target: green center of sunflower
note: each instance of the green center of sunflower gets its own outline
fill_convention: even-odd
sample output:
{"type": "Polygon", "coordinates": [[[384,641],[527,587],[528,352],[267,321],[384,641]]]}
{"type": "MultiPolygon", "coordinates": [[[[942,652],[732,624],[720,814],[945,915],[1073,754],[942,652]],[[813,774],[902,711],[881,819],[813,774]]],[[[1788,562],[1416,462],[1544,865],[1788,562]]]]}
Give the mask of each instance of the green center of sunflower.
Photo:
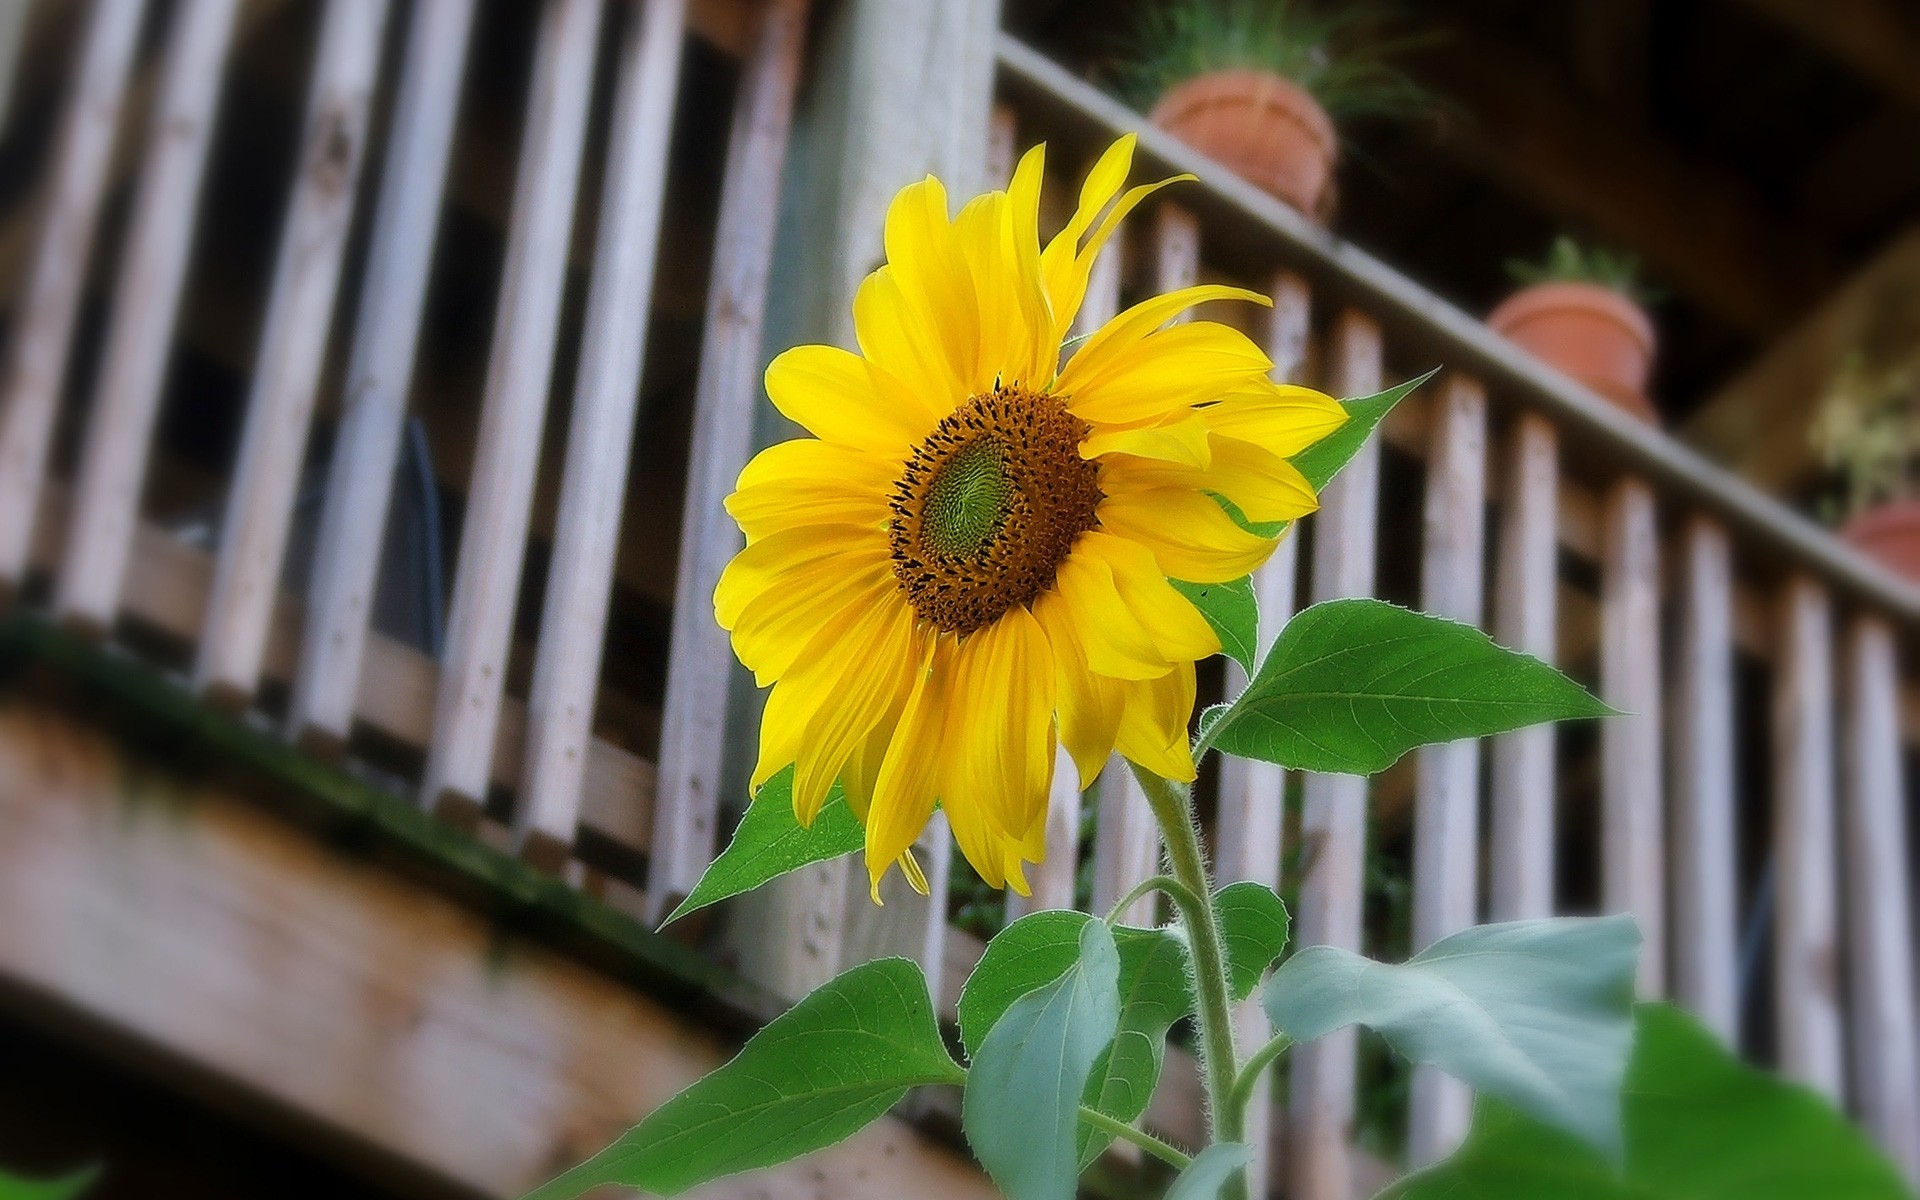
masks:
{"type": "Polygon", "coordinates": [[[1056,397],[1015,387],[1001,387],[971,399],[941,421],[909,459],[891,497],[890,544],[893,568],[901,589],[920,616],[944,631],[964,635],[988,625],[1014,606],[1027,604],[1052,584],[1076,537],[1098,525],[1098,467],[1078,453],[1090,429],[1056,397]]]}

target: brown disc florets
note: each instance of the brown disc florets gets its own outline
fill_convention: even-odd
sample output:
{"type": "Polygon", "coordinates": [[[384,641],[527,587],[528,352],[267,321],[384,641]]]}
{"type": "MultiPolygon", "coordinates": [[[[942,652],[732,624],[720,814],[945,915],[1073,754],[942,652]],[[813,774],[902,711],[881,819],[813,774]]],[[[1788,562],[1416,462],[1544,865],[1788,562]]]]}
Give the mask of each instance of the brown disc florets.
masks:
{"type": "Polygon", "coordinates": [[[1090,430],[1055,397],[1013,386],[976,396],[943,419],[913,454],[891,495],[890,541],[893,571],[917,614],[944,631],[965,635],[991,623],[1015,605],[1028,603],[1050,586],[1078,535],[1095,527],[1100,493],[1097,465],[1082,458],[1078,449],[1090,430]]]}

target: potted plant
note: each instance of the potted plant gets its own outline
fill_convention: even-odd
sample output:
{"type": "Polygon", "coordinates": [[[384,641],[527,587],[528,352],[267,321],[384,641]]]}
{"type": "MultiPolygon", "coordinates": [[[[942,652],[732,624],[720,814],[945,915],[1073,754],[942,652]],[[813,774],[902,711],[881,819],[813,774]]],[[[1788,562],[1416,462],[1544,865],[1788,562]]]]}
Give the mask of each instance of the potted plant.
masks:
{"type": "Polygon", "coordinates": [[[1334,121],[1367,114],[1405,111],[1425,104],[1425,94],[1386,60],[1397,47],[1377,38],[1378,11],[1360,3],[1310,7],[1299,0],[1171,0],[1147,8],[1134,30],[1130,52],[1120,74],[1121,90],[1158,125],[1319,223],[1326,223],[1334,203],[1333,171],[1340,153],[1334,121]]]}
{"type": "Polygon", "coordinates": [[[1659,418],[1645,392],[1657,340],[1645,307],[1652,297],[1639,283],[1637,261],[1631,256],[1583,246],[1568,236],[1557,237],[1546,258],[1538,263],[1510,262],[1507,271],[1523,287],[1488,315],[1489,326],[1545,362],[1651,424],[1659,418]]]}
{"type": "Polygon", "coordinates": [[[1842,487],[1838,515],[1841,536],[1900,575],[1920,582],[1920,355],[1910,354],[1890,362],[1871,363],[1857,353],[1847,357],[1828,384],[1813,429],[1815,443],[1828,467],[1837,471],[1842,487]]]}

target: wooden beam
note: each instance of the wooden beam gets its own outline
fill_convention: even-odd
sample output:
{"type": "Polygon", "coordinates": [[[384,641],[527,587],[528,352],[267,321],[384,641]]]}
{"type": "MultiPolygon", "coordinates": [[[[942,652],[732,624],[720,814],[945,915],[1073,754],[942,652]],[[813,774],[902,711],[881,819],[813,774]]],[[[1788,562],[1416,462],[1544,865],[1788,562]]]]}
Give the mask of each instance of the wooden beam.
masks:
{"type": "Polygon", "coordinates": [[[1807,482],[1820,466],[1809,434],[1821,399],[1834,373],[1851,353],[1905,353],[1920,337],[1920,227],[1913,228],[1891,244],[1734,381],[1707,400],[1679,432],[1696,449],[1759,486],[1777,492],[1790,492],[1807,482]]]}
{"type": "MultiPolygon", "coordinates": [[[[17,705],[0,711],[0,925],[0,978],[61,1016],[156,1052],[175,1074],[224,1089],[241,1115],[291,1114],[322,1149],[403,1168],[480,1196],[514,1197],[587,1156],[729,1053],[727,1042],[641,993],[505,929],[439,894],[290,828],[243,799],[145,769],[135,770],[97,731],[17,705]]],[[[816,1194],[867,1200],[913,1195],[949,1200],[987,1200],[997,1194],[961,1156],[890,1117],[831,1151],[701,1191],[715,1200],[816,1194]]]]}
{"type": "Polygon", "coordinates": [[[1582,225],[1638,251],[1655,273],[1743,331],[1763,333],[1784,327],[1833,281],[1828,251],[1770,211],[1740,181],[1649,135],[1617,122],[1565,85],[1563,71],[1495,38],[1461,32],[1418,63],[1422,81],[1464,108],[1469,119],[1450,126],[1460,145],[1494,177],[1582,225]]]}
{"type": "Polygon", "coordinates": [[[1910,104],[1920,105],[1920,73],[1914,65],[1920,61],[1920,9],[1905,0],[1741,0],[1745,5],[1779,24],[1795,38],[1815,45],[1882,90],[1910,104]]]}

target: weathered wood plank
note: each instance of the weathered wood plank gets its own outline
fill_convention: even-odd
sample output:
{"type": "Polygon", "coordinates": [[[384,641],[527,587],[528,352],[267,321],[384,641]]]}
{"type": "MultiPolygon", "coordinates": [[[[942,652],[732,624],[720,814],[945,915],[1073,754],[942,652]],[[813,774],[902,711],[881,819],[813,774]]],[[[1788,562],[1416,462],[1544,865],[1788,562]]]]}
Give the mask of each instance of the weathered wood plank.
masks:
{"type": "Polygon", "coordinates": [[[1626,477],[1607,493],[1603,516],[1600,676],[1601,697],[1623,714],[1601,723],[1602,771],[1602,904],[1606,910],[1634,914],[1644,937],[1639,982],[1642,995],[1665,995],[1665,871],[1661,739],[1659,552],[1653,492],[1643,481],[1626,477]]]}
{"type": "MultiPolygon", "coordinates": [[[[1449,376],[1436,401],[1424,507],[1421,604],[1426,611],[1478,627],[1482,619],[1485,568],[1486,396],[1478,382],[1463,376],[1449,376]]],[[[1476,923],[1478,896],[1480,745],[1474,740],[1423,747],[1418,754],[1414,832],[1412,938],[1416,950],[1476,923]]],[[[1416,1167],[1440,1160],[1457,1146],[1471,1121],[1471,1093],[1462,1083],[1432,1067],[1416,1069],[1410,1098],[1408,1143],[1409,1162],[1416,1167]]]]}
{"type": "Polygon", "coordinates": [[[110,628],[118,612],[129,551],[137,524],[151,438],[173,333],[237,0],[187,0],[172,15],[158,100],[151,114],[147,152],[133,202],[87,429],[80,453],[67,546],[56,585],[55,609],[68,624],[100,634],[110,628]]]}
{"type": "MultiPolygon", "coordinates": [[[[512,1198],[594,1151],[731,1052],[716,1035],[644,995],[421,886],[283,824],[251,802],[125,764],[101,736],[57,718],[10,709],[0,714],[0,927],[0,977],[45,996],[69,1018],[145,1043],[239,1094],[242,1105],[267,1103],[314,1121],[336,1147],[343,1136],[461,1193],[512,1198]]],[[[961,1157],[890,1117],[841,1146],[794,1165],[703,1188],[715,1200],[826,1195],[864,1200],[923,1195],[988,1200],[998,1194],[961,1157]]],[[[420,1179],[374,1181],[417,1192],[420,1179]]]]}
{"type": "Polygon", "coordinates": [[[1855,618],[1847,635],[1847,702],[1845,707],[1843,812],[1852,1031],[1853,1094],[1860,1118],[1912,1184],[1920,1175],[1920,1038],[1916,1034],[1906,796],[1898,718],[1898,661],[1892,628],[1875,616],[1855,618]]]}
{"type": "Polygon", "coordinates": [[[762,337],[782,175],[791,127],[808,7],[802,0],[783,0],[767,7],[749,57],[730,137],[689,452],[688,491],[680,534],[661,746],[662,781],[649,868],[649,907],[661,916],[693,887],[713,856],[724,758],[728,687],[735,670],[727,637],[712,618],[711,597],[724,566],[743,542],[722,504],[752,452],[763,362],[762,337]]]}
{"type": "Polygon", "coordinates": [[[423,0],[415,6],[400,72],[396,100],[327,486],[317,533],[299,665],[289,703],[289,732],[305,745],[335,752],[349,736],[369,627],[380,552],[398,456],[472,21],[475,0],[423,0]]]}
{"type": "Polygon", "coordinates": [[[601,662],[645,349],[667,168],[684,37],[685,0],[639,0],[632,5],[621,56],[594,267],[587,304],[555,533],[528,707],[528,741],[515,825],[516,843],[522,858],[555,872],[571,857],[601,662]]]}
{"type": "MultiPolygon", "coordinates": [[[[1160,860],[1158,828],[1149,801],[1123,758],[1115,754],[1096,782],[1096,813],[1091,909],[1096,915],[1106,915],[1136,885],[1158,873],[1160,860]]],[[[1143,927],[1157,924],[1158,894],[1149,894],[1137,899],[1120,912],[1119,922],[1143,927]]]]}
{"type": "Polygon", "coordinates": [[[1835,800],[1833,633],[1830,600],[1821,584],[1799,575],[1788,582],[1781,596],[1773,695],[1774,809],[1772,848],[1776,869],[1775,936],[1775,1003],[1779,1065],[1783,1072],[1837,1099],[1843,1094],[1844,1056],[1841,1017],[1835,800]]]}
{"type": "Polygon", "coordinates": [[[1731,1045],[1738,1046],[1739,1024],[1735,795],[1731,552],[1724,529],[1710,518],[1697,515],[1688,522],[1680,544],[1681,587],[1672,717],[1674,996],[1731,1045]]]}
{"type": "MultiPolygon", "coordinates": [[[[1367,781],[1354,775],[1307,775],[1302,825],[1304,869],[1294,941],[1301,945],[1326,944],[1361,949],[1367,781]]],[[[1342,1198],[1353,1192],[1349,1136],[1355,1101],[1355,1038],[1350,1028],[1292,1052],[1289,1164],[1293,1195],[1342,1198]]],[[[1315,515],[1311,594],[1316,601],[1370,594],[1374,586],[1379,474],[1379,442],[1374,437],[1322,493],[1320,511],[1315,515]]],[[[1340,396],[1370,395],[1380,389],[1382,348],[1379,327],[1365,315],[1351,309],[1341,315],[1330,346],[1331,389],[1340,396]]]]}
{"type": "MultiPolygon", "coordinates": [[[[40,224],[22,294],[10,328],[4,377],[0,377],[0,594],[20,582],[29,556],[47,455],[66,378],[75,321],[89,265],[129,71],[145,9],[145,0],[99,0],[94,4],[64,106],[41,206],[40,224]]],[[[0,41],[17,47],[27,6],[18,4],[0,22],[0,41]]],[[[0,87],[0,128],[4,128],[5,89],[0,87]]]]}
{"type": "Polygon", "coordinates": [[[1002,103],[994,106],[991,114],[987,149],[986,178],[989,187],[1004,188],[1011,178],[1018,157],[1018,114],[1012,106],[1002,103]]]}
{"type": "Polygon", "coordinates": [[[343,258],[352,222],[387,9],[386,0],[331,0],[322,22],[307,103],[304,142],[281,240],[233,476],[222,522],[210,605],[194,667],[194,687],[204,696],[231,709],[244,706],[254,693],[277,592],[324,353],[330,331],[343,258]]]}
{"type": "MultiPolygon", "coordinates": [[[[1502,643],[1548,662],[1555,662],[1558,532],[1561,525],[1557,428],[1536,413],[1519,415],[1508,446],[1495,583],[1494,637],[1502,643]]],[[[1555,736],[1552,726],[1539,726],[1496,737],[1491,745],[1491,915],[1496,921],[1550,916],[1554,906],[1555,736]]]]}
{"type": "Polygon", "coordinates": [[[460,546],[422,802],[458,820],[470,819],[483,803],[503,691],[557,332],[602,7],[596,0],[549,0],[543,12],[520,154],[513,211],[480,418],[480,428],[460,546]]]}

